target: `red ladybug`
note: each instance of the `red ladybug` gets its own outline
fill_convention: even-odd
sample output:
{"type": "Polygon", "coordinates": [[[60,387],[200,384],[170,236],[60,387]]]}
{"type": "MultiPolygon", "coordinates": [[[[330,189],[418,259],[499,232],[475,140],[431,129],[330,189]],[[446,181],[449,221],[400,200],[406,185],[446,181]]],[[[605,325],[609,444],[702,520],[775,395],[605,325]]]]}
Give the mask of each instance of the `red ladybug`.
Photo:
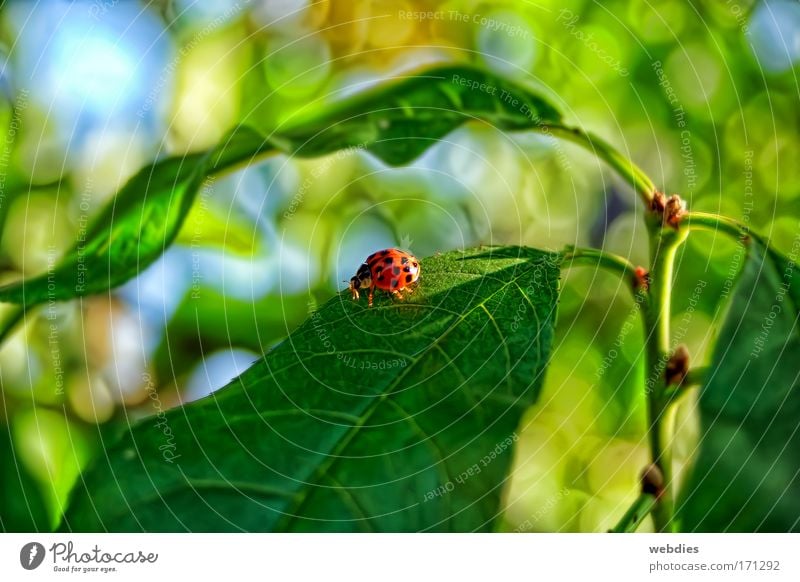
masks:
{"type": "Polygon", "coordinates": [[[373,294],[375,288],[387,291],[398,297],[403,298],[401,291],[405,289],[407,293],[411,293],[410,285],[419,280],[421,268],[418,259],[411,254],[407,252],[392,248],[379,251],[369,255],[359,268],[355,276],[351,278],[349,287],[354,301],[359,299],[359,290],[369,288],[368,301],[369,306],[373,306],[373,294]]]}

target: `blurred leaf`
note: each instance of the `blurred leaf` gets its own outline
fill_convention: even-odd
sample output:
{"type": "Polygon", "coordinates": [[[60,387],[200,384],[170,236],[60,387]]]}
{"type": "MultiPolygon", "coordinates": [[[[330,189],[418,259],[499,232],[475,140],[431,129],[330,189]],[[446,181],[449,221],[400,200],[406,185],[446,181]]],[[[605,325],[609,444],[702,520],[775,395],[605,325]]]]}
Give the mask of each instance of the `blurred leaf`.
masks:
{"type": "Polygon", "coordinates": [[[418,157],[445,135],[469,120],[483,120],[500,129],[513,130],[536,128],[544,123],[558,124],[562,116],[548,101],[518,85],[486,72],[474,68],[448,66],[430,69],[400,79],[331,105],[322,114],[298,115],[271,138],[274,144],[286,152],[301,156],[312,157],[347,148],[365,148],[390,165],[405,165],[418,157]]]}
{"type": "Polygon", "coordinates": [[[0,489],[0,532],[45,532],[51,529],[44,498],[40,491],[39,485],[20,461],[15,453],[8,425],[0,423],[0,481],[2,485],[0,489]]]}
{"type": "Polygon", "coordinates": [[[75,481],[91,456],[93,445],[92,439],[84,427],[72,421],[61,412],[45,408],[30,408],[16,413],[13,419],[11,438],[15,447],[16,461],[27,469],[40,485],[48,515],[50,529],[58,524],[60,516],[65,509],[70,491],[75,481]]]}
{"type": "Polygon", "coordinates": [[[351,147],[364,147],[390,164],[404,164],[416,158],[440,138],[469,119],[480,119],[506,130],[533,128],[560,121],[560,115],[548,102],[518,86],[485,72],[464,67],[436,68],[366,92],[331,106],[322,114],[298,120],[265,140],[256,130],[241,125],[209,152],[162,160],[146,167],[131,178],[86,232],[78,232],[75,246],[50,273],[0,287],[0,301],[30,305],[99,293],[126,282],[156,260],[175,239],[204,181],[207,177],[276,147],[290,154],[312,157],[351,147]]]}
{"type": "Polygon", "coordinates": [[[307,317],[309,310],[307,297],[303,295],[282,296],[278,295],[269,295],[256,300],[242,299],[203,288],[201,293],[190,291],[168,323],[161,341],[152,358],[152,363],[161,384],[171,381],[192,368],[205,354],[234,347],[248,349],[261,354],[279,340],[285,337],[307,317]]]}
{"type": "Polygon", "coordinates": [[[227,212],[223,217],[219,209],[211,210],[203,204],[195,204],[188,213],[179,231],[175,242],[196,248],[215,248],[222,249],[231,254],[242,256],[252,256],[263,252],[262,236],[258,231],[253,222],[233,212],[227,212]]]}
{"type": "Polygon", "coordinates": [[[402,302],[381,294],[373,308],[351,300],[346,291],[329,301],[285,341],[228,386],[206,398],[136,425],[86,472],[75,490],[61,527],[65,530],[166,531],[344,531],[491,530],[501,511],[500,496],[511,460],[516,427],[524,410],[537,399],[551,346],[557,300],[560,255],[525,249],[498,249],[499,259],[489,251],[445,254],[423,261],[422,282],[414,294],[402,302]]]}
{"type": "Polygon", "coordinates": [[[52,272],[0,287],[0,301],[33,305],[52,300],[63,300],[102,292],[125,282],[156,260],[173,241],[199,190],[207,176],[247,160],[270,147],[257,132],[240,126],[215,148],[205,153],[165,159],[145,167],[129,180],[115,198],[86,230],[77,232],[76,246],[60,260],[52,272]]]}
{"type": "Polygon", "coordinates": [[[689,480],[680,511],[682,529],[686,531],[712,531],[775,532],[800,531],[800,430],[797,425],[800,414],[800,337],[798,330],[798,307],[800,303],[800,276],[797,265],[775,252],[767,249],[756,240],[750,240],[747,260],[734,291],[730,307],[715,347],[711,375],[699,394],[702,424],[700,452],[689,480]]]}

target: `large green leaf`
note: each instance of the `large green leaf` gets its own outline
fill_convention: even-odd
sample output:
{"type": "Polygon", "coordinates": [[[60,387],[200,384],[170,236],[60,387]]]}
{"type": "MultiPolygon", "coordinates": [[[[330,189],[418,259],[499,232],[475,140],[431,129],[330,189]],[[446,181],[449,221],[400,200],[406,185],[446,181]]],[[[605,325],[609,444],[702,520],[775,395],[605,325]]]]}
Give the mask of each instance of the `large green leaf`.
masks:
{"type": "Polygon", "coordinates": [[[390,165],[401,165],[413,161],[441,138],[465,122],[471,120],[483,120],[501,129],[510,130],[530,129],[560,123],[561,116],[557,109],[540,96],[518,85],[486,72],[463,66],[445,66],[403,77],[332,106],[322,114],[299,115],[288,125],[280,128],[271,138],[274,144],[284,151],[303,156],[317,156],[350,147],[367,149],[390,165]]]}
{"type": "Polygon", "coordinates": [[[423,261],[420,287],[405,301],[378,296],[372,309],[342,293],[323,305],[289,338],[226,387],[204,399],[141,422],[108,449],[83,476],[74,492],[61,529],[77,531],[228,531],[474,531],[491,529],[500,509],[500,494],[509,469],[519,416],[537,399],[551,345],[557,300],[560,255],[526,249],[506,248],[440,255],[423,261]]]}
{"type": "Polygon", "coordinates": [[[0,421],[0,492],[0,533],[15,532],[45,532],[51,528],[53,523],[49,521],[44,498],[41,492],[39,484],[29,472],[18,456],[14,449],[14,444],[11,439],[10,428],[6,423],[0,421]]]}
{"type": "Polygon", "coordinates": [[[681,527],[687,531],[800,531],[800,332],[798,314],[800,303],[800,266],[751,239],[745,265],[738,281],[714,352],[712,372],[700,394],[702,425],[701,447],[680,508],[681,527]]]}
{"type": "Polygon", "coordinates": [[[91,224],[78,231],[74,248],[62,258],[52,272],[0,287],[0,301],[31,305],[99,293],[124,283],[158,258],[175,238],[199,190],[207,176],[248,160],[271,146],[255,131],[242,126],[232,133],[215,148],[203,154],[194,154],[180,158],[168,158],[145,167],[132,177],[111,202],[91,224]]]}
{"type": "Polygon", "coordinates": [[[266,151],[276,148],[288,154],[309,157],[324,155],[350,147],[365,148],[392,165],[407,163],[421,154],[440,138],[466,121],[479,119],[509,130],[540,127],[561,120],[556,108],[531,92],[486,72],[465,67],[445,67],[423,72],[381,85],[360,95],[343,100],[319,113],[307,117],[296,116],[290,124],[265,138],[255,130],[242,125],[209,152],[165,159],[144,168],[129,181],[86,231],[76,233],[76,246],[58,264],[54,271],[0,288],[0,301],[31,305],[103,292],[129,280],[158,258],[175,239],[205,179],[235,164],[243,163],[266,151]]]}

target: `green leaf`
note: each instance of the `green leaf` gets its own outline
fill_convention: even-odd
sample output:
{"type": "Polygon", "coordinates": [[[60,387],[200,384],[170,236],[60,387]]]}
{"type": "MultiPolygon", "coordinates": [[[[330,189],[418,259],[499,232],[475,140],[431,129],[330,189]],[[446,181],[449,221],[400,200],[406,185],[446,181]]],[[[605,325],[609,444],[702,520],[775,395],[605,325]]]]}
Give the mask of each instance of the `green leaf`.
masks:
{"type": "Polygon", "coordinates": [[[43,495],[40,490],[40,486],[21,461],[14,449],[14,444],[11,439],[10,428],[7,424],[0,422],[0,484],[0,532],[46,532],[51,528],[43,495]]]}
{"type": "Polygon", "coordinates": [[[737,284],[715,349],[709,378],[699,394],[702,425],[700,451],[689,479],[680,510],[681,528],[686,531],[704,531],[783,532],[800,530],[800,355],[800,331],[798,327],[798,308],[800,304],[800,266],[753,239],[749,241],[748,256],[737,284]]]}
{"type": "Polygon", "coordinates": [[[0,287],[0,301],[32,305],[99,293],[124,283],[158,258],[175,238],[198,192],[208,176],[250,159],[271,147],[256,131],[240,126],[215,148],[205,153],[165,159],[145,167],[129,180],[112,201],[90,225],[79,226],[74,248],[62,258],[52,272],[0,287]]]}
{"type": "Polygon", "coordinates": [[[561,255],[528,249],[506,248],[441,255],[422,261],[422,280],[415,293],[402,302],[380,293],[373,308],[352,300],[346,290],[326,303],[281,344],[225,388],[204,399],[142,421],[106,451],[83,476],[62,522],[62,530],[167,531],[490,531],[501,510],[500,495],[509,469],[520,416],[537,399],[552,342],[561,255]]]}
{"type": "Polygon", "coordinates": [[[390,164],[404,164],[419,156],[439,139],[466,121],[479,119],[506,130],[534,128],[560,121],[560,115],[552,105],[524,88],[482,71],[466,67],[439,67],[386,84],[330,106],[324,113],[303,117],[299,115],[288,125],[266,138],[252,128],[241,126],[214,148],[205,153],[166,159],[147,166],[130,179],[90,227],[79,229],[75,246],[50,273],[0,287],[0,301],[32,305],[104,292],[127,281],[156,260],[176,238],[205,179],[236,164],[245,163],[274,148],[289,154],[307,157],[321,156],[350,147],[365,148],[390,164]]]}
{"type": "Polygon", "coordinates": [[[255,300],[238,298],[203,288],[202,292],[190,291],[167,324],[162,337],[150,361],[161,386],[176,380],[200,361],[205,354],[234,347],[248,349],[262,354],[267,347],[273,345],[305,320],[308,312],[308,299],[304,295],[286,296],[271,294],[255,300]]]}
{"type": "Polygon", "coordinates": [[[263,252],[262,238],[251,220],[232,212],[223,213],[220,209],[212,210],[202,204],[195,204],[190,210],[184,220],[175,240],[176,243],[196,248],[219,249],[224,249],[226,253],[247,257],[251,257],[263,252]]]}
{"type": "Polygon", "coordinates": [[[324,114],[299,115],[270,138],[274,144],[285,152],[311,158],[347,148],[365,148],[390,165],[402,165],[413,161],[441,138],[467,121],[483,120],[503,130],[522,130],[560,123],[561,115],[555,107],[535,93],[487,72],[462,66],[447,66],[430,69],[399,79],[330,106],[324,114]]]}

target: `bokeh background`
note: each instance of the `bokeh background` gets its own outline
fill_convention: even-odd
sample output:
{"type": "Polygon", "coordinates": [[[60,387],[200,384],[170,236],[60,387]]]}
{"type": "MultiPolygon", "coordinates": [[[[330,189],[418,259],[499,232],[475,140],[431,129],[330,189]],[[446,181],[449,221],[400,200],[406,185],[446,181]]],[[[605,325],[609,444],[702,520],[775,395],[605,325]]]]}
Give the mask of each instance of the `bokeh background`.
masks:
{"type": "MultiPolygon", "coordinates": [[[[73,242],[81,220],[98,212],[133,173],[155,159],[206,149],[238,122],[274,130],[302,106],[323,107],[393,76],[436,62],[474,62],[544,92],[560,104],[568,120],[601,135],[641,165],[667,193],[680,192],[692,209],[719,212],[745,221],[787,251],[797,236],[800,213],[800,3],[792,0],[595,1],[359,0],[78,1],[34,0],[0,4],[0,282],[45,272],[73,242]]],[[[300,324],[314,306],[341,290],[367,253],[388,246],[403,246],[419,256],[481,244],[513,243],[556,249],[568,244],[600,247],[646,265],[647,247],[641,208],[629,188],[585,151],[529,134],[506,134],[477,123],[455,131],[409,167],[393,169],[358,151],[307,161],[279,156],[206,183],[176,244],[136,279],[106,295],[31,309],[0,345],[0,527],[5,530],[46,530],[54,526],[78,473],[113,435],[138,419],[203,396],[227,383],[300,324]]],[[[636,477],[647,458],[644,418],[641,324],[627,288],[617,278],[595,270],[573,268],[565,276],[556,344],[543,396],[522,422],[504,527],[513,531],[604,531],[619,518],[636,495],[636,477]]],[[[674,342],[687,344],[695,364],[705,362],[737,263],[737,246],[710,234],[694,234],[680,254],[674,310],[674,342]]],[[[694,401],[690,396],[677,412],[679,466],[690,461],[696,440],[694,401]]],[[[10,319],[12,307],[0,305],[0,317],[10,319]]]]}

